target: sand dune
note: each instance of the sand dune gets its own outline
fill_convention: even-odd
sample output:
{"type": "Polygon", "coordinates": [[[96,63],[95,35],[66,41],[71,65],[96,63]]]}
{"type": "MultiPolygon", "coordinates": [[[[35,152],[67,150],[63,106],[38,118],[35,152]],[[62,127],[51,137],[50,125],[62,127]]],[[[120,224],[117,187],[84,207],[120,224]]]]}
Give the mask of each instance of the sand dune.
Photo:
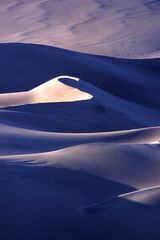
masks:
{"type": "Polygon", "coordinates": [[[1,31],[0,38],[0,42],[19,42],[45,44],[73,50],[77,51],[111,56],[131,58],[137,58],[160,57],[159,43],[160,39],[159,32],[160,28],[158,23],[160,20],[160,4],[158,0],[93,0],[83,0],[79,1],[69,0],[62,1],[54,0],[28,0],[26,1],[14,0],[1,1],[0,27],[1,31]]]}
{"type": "Polygon", "coordinates": [[[79,145],[75,144],[71,147],[66,148],[55,151],[41,153],[29,154],[14,155],[0,156],[0,161],[7,163],[17,163],[22,165],[35,166],[51,166],[57,168],[65,168],[77,170],[82,170],[90,174],[124,184],[132,187],[138,189],[155,186],[159,185],[160,178],[159,174],[160,162],[159,163],[160,151],[159,152],[160,144],[155,145],[149,144],[111,144],[102,141],[96,142],[96,137],[93,143],[87,143],[79,145]]]}
{"type": "MultiPolygon", "coordinates": [[[[38,45],[16,44],[0,44],[1,55],[0,64],[1,75],[0,88],[0,213],[0,238],[5,239],[41,239],[69,239],[85,240],[128,239],[138,240],[149,239],[160,240],[159,223],[160,203],[160,108],[159,59],[137,60],[120,59],[83,54],[56,48],[38,45]]],[[[4,3],[4,13],[10,7],[13,12],[15,7],[7,3],[8,8],[4,3]]],[[[24,3],[18,7],[23,8],[24,3]]],[[[35,8],[39,4],[35,2],[35,8]]]]}
{"type": "Polygon", "coordinates": [[[65,76],[60,76],[45,83],[31,90],[26,92],[12,93],[8,93],[0,94],[0,107],[4,107],[21,105],[37,103],[54,102],[65,102],[65,101],[69,102],[81,100],[85,100],[93,97],[89,94],[85,93],[75,88],[67,86],[65,86],[65,84],[59,82],[58,80],[62,78],[63,79],[68,78],[77,81],[79,81],[79,79],[73,77],[65,76]]]}
{"type": "Polygon", "coordinates": [[[5,150],[5,155],[16,153],[27,153],[49,151],[76,145],[84,143],[100,142],[117,143],[123,143],[136,144],[134,143],[142,144],[153,143],[151,142],[159,141],[160,137],[160,127],[142,129],[111,132],[97,133],[53,133],[41,131],[25,129],[16,127],[8,126],[10,125],[1,124],[0,127],[1,133],[0,148],[3,156],[5,150]],[[7,146],[5,145],[7,141],[7,146]]]}
{"type": "MultiPolygon", "coordinates": [[[[160,106],[159,104],[160,100],[159,89],[160,85],[159,80],[159,69],[160,59],[141,60],[129,60],[119,59],[82,54],[61,49],[38,45],[28,44],[0,44],[1,58],[0,62],[1,80],[1,84],[0,93],[24,92],[32,89],[58,76],[66,75],[79,78],[81,80],[93,85],[113,95],[121,98],[153,109],[160,110],[160,106]],[[10,69],[8,72],[8,65],[10,69]]],[[[73,81],[66,80],[73,88],[77,82],[75,81],[73,86],[73,81]]]]}

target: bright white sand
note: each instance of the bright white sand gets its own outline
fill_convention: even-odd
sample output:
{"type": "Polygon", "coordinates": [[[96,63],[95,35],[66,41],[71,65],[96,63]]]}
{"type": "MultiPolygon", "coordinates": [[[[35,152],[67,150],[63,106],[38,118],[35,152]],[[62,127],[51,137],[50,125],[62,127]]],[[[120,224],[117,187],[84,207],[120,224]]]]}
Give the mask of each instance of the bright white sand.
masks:
{"type": "Polygon", "coordinates": [[[77,78],[72,77],[68,76],[62,76],[55,78],[27,92],[11,93],[0,94],[0,107],[4,107],[22,105],[26,104],[54,102],[69,102],[81,100],[86,100],[91,98],[93,97],[89,94],[85,92],[83,92],[75,88],[66,85],[58,81],[58,80],[62,78],[67,79],[67,78],[71,79],[75,81],[79,81],[79,79],[77,78]]]}

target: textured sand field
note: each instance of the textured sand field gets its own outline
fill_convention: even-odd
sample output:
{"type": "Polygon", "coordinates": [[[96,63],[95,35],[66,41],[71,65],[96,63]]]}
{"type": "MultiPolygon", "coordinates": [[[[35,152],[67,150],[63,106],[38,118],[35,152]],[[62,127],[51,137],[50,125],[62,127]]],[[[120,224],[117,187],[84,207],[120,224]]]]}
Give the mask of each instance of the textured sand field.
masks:
{"type": "Polygon", "coordinates": [[[94,54],[98,54],[110,56],[132,58],[139,58],[160,57],[160,46],[159,48],[160,36],[159,32],[160,30],[160,0],[82,0],[78,1],[74,0],[19,0],[0,0],[0,42],[19,42],[45,44],[72,50],[94,54]]]}

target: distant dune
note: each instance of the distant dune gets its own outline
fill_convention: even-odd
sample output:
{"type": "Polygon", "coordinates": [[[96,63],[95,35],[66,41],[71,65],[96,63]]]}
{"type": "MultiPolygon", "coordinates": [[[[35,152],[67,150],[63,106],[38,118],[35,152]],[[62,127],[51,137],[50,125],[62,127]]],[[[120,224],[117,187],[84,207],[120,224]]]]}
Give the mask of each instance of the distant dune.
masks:
{"type": "Polygon", "coordinates": [[[159,49],[160,35],[159,33],[160,29],[160,0],[82,0],[78,1],[72,0],[29,0],[25,1],[19,0],[1,0],[0,17],[0,43],[13,42],[34,43],[54,46],[81,52],[118,57],[133,58],[153,58],[160,57],[160,47],[159,49]]]}
{"type": "MultiPolygon", "coordinates": [[[[80,53],[48,46],[29,44],[8,43],[0,45],[1,58],[0,63],[1,78],[0,83],[0,220],[0,235],[1,239],[27,240],[32,239],[48,240],[52,239],[101,240],[129,239],[133,240],[160,239],[159,219],[160,213],[160,83],[160,59],[152,59],[133,60],[118,58],[105,57],[80,53]]],[[[102,4],[103,9],[103,2],[95,1],[94,4],[102,4]]],[[[16,10],[10,6],[11,13],[16,10]]],[[[16,7],[23,8],[23,4],[16,7]]],[[[39,4],[35,2],[36,8],[39,4]]]]}

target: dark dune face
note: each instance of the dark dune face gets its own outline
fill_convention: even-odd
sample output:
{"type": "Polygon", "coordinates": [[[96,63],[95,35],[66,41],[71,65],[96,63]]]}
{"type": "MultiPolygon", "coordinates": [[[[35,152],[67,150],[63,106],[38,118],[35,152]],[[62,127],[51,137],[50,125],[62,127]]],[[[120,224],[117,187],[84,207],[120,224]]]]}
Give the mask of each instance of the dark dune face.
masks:
{"type": "MultiPolygon", "coordinates": [[[[152,108],[156,110],[160,110],[160,97],[159,92],[160,84],[159,80],[160,76],[159,68],[160,64],[160,59],[138,60],[118,59],[78,53],[66,50],[45,46],[29,44],[0,44],[1,57],[0,62],[1,82],[0,93],[27,91],[57,76],[66,75],[78,77],[83,80],[94,85],[102,90],[121,98],[152,108]]],[[[103,111],[101,105],[96,111],[103,111]]]]}
{"type": "Polygon", "coordinates": [[[26,1],[16,0],[3,0],[0,4],[1,8],[0,9],[0,42],[19,42],[45,44],[77,51],[118,57],[135,58],[156,57],[160,56],[159,49],[160,34],[159,33],[160,27],[159,23],[160,19],[160,1],[140,0],[80,0],[82,1],[68,0],[63,1],[55,0],[30,0],[26,1]]]}

